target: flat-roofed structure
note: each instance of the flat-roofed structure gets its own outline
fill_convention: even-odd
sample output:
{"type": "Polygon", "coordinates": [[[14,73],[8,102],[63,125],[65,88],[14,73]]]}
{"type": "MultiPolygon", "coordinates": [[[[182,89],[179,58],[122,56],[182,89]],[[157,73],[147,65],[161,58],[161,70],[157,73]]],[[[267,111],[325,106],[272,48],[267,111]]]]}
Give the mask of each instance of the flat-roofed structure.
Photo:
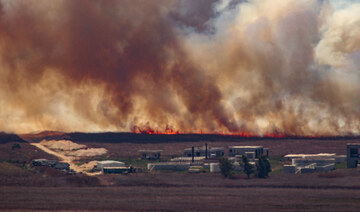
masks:
{"type": "Polygon", "coordinates": [[[164,150],[139,150],[138,152],[140,153],[141,159],[146,160],[159,160],[161,157],[161,152],[164,150]]]}
{"type": "Polygon", "coordinates": [[[290,160],[298,158],[333,158],[337,155],[334,153],[320,153],[318,154],[288,154],[284,156],[285,159],[290,160]]]}
{"type": "Polygon", "coordinates": [[[358,166],[359,154],[360,143],[348,143],[346,147],[347,157],[347,168],[356,168],[358,166]]]}
{"type": "Polygon", "coordinates": [[[258,158],[259,156],[263,154],[266,156],[268,156],[268,151],[266,148],[267,151],[264,151],[264,147],[262,146],[229,146],[229,151],[228,156],[230,157],[234,157],[237,155],[245,155],[251,153],[249,152],[254,152],[254,158],[258,158]]]}
{"type": "Polygon", "coordinates": [[[147,166],[148,170],[151,171],[184,171],[189,169],[191,165],[191,163],[189,162],[163,162],[159,163],[148,163],[147,166]]]}
{"type": "Polygon", "coordinates": [[[32,159],[32,164],[35,166],[51,166],[55,165],[57,161],[56,160],[40,159],[34,159],[33,161],[32,159]]]}
{"type": "Polygon", "coordinates": [[[65,162],[60,162],[55,160],[41,159],[35,159],[31,161],[34,166],[48,166],[56,169],[65,170],[70,170],[70,164],[65,162]]]}
{"type": "MultiPolygon", "coordinates": [[[[203,147],[194,147],[194,157],[205,157],[207,152],[207,156],[208,158],[212,157],[213,158],[220,157],[224,156],[224,147],[208,147],[207,151],[206,149],[206,146],[201,146],[203,147]]],[[[192,148],[187,148],[185,149],[184,150],[184,157],[192,157],[192,148]]]]}
{"type": "Polygon", "coordinates": [[[284,156],[284,159],[287,160],[291,161],[293,159],[330,159],[335,159],[335,163],[339,163],[347,161],[346,160],[346,155],[336,155],[336,153],[321,153],[317,154],[288,154],[284,156]]]}
{"type": "Polygon", "coordinates": [[[125,163],[124,162],[109,160],[105,160],[107,161],[98,161],[97,164],[96,168],[99,170],[104,171],[104,168],[123,168],[125,167],[125,163]]]}
{"type": "Polygon", "coordinates": [[[104,167],[103,169],[103,173],[106,174],[121,174],[130,173],[130,168],[126,167],[104,167]]]}
{"type": "Polygon", "coordinates": [[[344,157],[341,155],[337,155],[334,153],[321,153],[317,154],[289,154],[284,156],[284,160],[291,161],[291,165],[284,165],[284,173],[303,173],[324,172],[336,169],[335,168],[335,164],[338,163],[344,162],[344,157]]]}

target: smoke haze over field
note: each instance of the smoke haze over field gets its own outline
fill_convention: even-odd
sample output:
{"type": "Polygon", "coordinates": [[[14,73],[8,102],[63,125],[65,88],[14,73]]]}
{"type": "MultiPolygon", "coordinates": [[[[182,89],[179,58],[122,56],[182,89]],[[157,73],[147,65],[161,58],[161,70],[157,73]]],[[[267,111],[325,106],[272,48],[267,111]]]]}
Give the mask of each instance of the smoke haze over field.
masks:
{"type": "Polygon", "coordinates": [[[44,130],[79,131],[131,131],[148,128],[164,131],[167,127],[184,133],[197,132],[248,133],[262,135],[269,133],[285,133],[291,135],[343,135],[360,134],[360,1],[301,0],[297,1],[273,0],[151,0],[94,1],[88,0],[0,0],[0,131],[22,133],[44,130]]]}

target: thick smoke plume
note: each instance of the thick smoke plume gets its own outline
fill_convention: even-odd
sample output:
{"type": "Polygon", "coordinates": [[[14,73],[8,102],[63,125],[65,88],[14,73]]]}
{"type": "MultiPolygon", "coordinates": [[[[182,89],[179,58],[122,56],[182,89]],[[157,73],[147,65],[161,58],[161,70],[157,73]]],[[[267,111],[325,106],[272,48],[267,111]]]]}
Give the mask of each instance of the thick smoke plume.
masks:
{"type": "Polygon", "coordinates": [[[291,1],[277,0],[154,0],[150,1],[138,0],[104,1],[80,0],[0,0],[0,130],[21,133],[45,130],[80,131],[133,131],[151,128],[159,131],[178,130],[182,133],[200,132],[247,133],[264,136],[269,133],[296,135],[351,135],[360,133],[360,4],[354,1],[308,0],[291,1]]]}

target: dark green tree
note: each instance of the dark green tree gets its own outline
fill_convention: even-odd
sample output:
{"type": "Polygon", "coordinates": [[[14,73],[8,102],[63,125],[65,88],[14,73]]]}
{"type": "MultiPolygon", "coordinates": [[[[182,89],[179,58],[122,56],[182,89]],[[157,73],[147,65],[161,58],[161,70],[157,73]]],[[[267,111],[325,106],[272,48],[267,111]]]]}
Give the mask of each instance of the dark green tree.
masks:
{"type": "Polygon", "coordinates": [[[260,156],[262,157],[265,164],[266,170],[266,177],[268,177],[270,172],[272,171],[271,168],[270,162],[269,161],[267,157],[263,155],[260,156]]]}
{"type": "Polygon", "coordinates": [[[248,180],[250,177],[250,175],[254,172],[253,170],[254,166],[249,163],[249,159],[244,155],[242,157],[242,164],[244,168],[244,173],[247,174],[248,180]]]}
{"type": "Polygon", "coordinates": [[[256,176],[259,178],[264,178],[268,177],[268,173],[271,172],[271,168],[270,164],[268,160],[265,156],[261,155],[258,159],[258,160],[256,164],[256,176]]]}
{"type": "Polygon", "coordinates": [[[234,165],[226,158],[223,157],[219,158],[219,167],[222,174],[225,178],[230,177],[232,176],[234,168],[234,165]]]}

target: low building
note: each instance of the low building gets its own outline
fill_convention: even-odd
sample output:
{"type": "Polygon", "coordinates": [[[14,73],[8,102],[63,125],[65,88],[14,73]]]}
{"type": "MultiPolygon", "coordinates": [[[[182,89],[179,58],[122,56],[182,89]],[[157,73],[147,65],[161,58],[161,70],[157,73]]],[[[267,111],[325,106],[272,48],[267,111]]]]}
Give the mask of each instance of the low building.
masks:
{"type": "Polygon", "coordinates": [[[56,161],[56,160],[40,159],[34,159],[33,161],[32,159],[32,164],[35,166],[51,166],[55,165],[56,161]]]}
{"type": "Polygon", "coordinates": [[[229,146],[229,151],[228,156],[230,157],[234,157],[237,155],[244,155],[248,154],[249,156],[250,152],[253,152],[254,154],[254,158],[259,158],[259,156],[263,154],[266,156],[268,156],[269,152],[268,149],[265,149],[267,151],[264,151],[264,148],[263,146],[229,146]]]}
{"type": "Polygon", "coordinates": [[[65,162],[60,162],[55,160],[41,159],[35,159],[31,161],[34,166],[48,166],[56,169],[65,170],[70,170],[70,164],[65,162]]]}
{"type": "Polygon", "coordinates": [[[70,170],[70,164],[65,162],[56,162],[52,167],[57,169],[64,170],[70,170]]]}
{"type": "Polygon", "coordinates": [[[335,161],[335,163],[341,163],[346,161],[346,155],[336,155],[336,153],[321,153],[317,154],[289,154],[284,156],[284,159],[290,161],[292,161],[292,159],[300,159],[298,158],[307,159],[334,159],[335,161]]]}
{"type": "Polygon", "coordinates": [[[125,174],[130,173],[130,168],[126,167],[104,167],[103,169],[103,173],[106,174],[125,174]]]}
{"type": "Polygon", "coordinates": [[[98,170],[104,171],[104,168],[123,168],[125,167],[125,163],[124,162],[109,160],[105,160],[107,161],[98,161],[96,167],[97,171],[98,170]]]}
{"type": "Polygon", "coordinates": [[[336,154],[334,153],[321,153],[317,154],[288,154],[284,156],[284,159],[289,160],[300,158],[309,158],[313,159],[320,158],[335,158],[336,154]]]}
{"type": "Polygon", "coordinates": [[[359,153],[360,143],[348,143],[346,147],[347,157],[347,168],[356,168],[358,165],[359,158],[360,160],[359,153]]]}
{"type": "MultiPolygon", "coordinates": [[[[220,173],[221,171],[219,163],[210,163],[210,172],[213,173],[220,173]]],[[[239,162],[233,162],[234,170],[232,171],[242,171],[243,169],[243,168],[239,162]]],[[[250,163],[250,164],[255,165],[254,163],[250,163]]]]}
{"type": "MultiPolygon", "coordinates": [[[[192,161],[192,157],[176,157],[169,160],[172,162],[190,162],[192,161]]],[[[202,156],[198,157],[194,157],[194,161],[201,161],[205,159],[205,156],[202,156]]]]}
{"type": "Polygon", "coordinates": [[[324,172],[332,170],[336,169],[335,168],[335,164],[340,161],[336,154],[332,153],[321,153],[319,154],[292,154],[286,155],[283,157],[287,160],[291,160],[291,165],[284,165],[284,173],[290,173],[294,174],[299,173],[305,173],[324,172]]]}
{"type": "MultiPolygon", "coordinates": [[[[208,147],[207,151],[206,149],[206,146],[201,146],[203,147],[194,147],[194,157],[205,157],[207,152],[207,157],[209,158],[213,158],[220,157],[224,156],[224,148],[222,147],[208,147]]],[[[184,157],[192,157],[192,148],[187,148],[185,149],[184,150],[184,157]]]]}
{"type": "Polygon", "coordinates": [[[161,157],[161,152],[164,150],[139,150],[138,152],[140,153],[141,159],[146,160],[159,160],[161,157]]]}
{"type": "Polygon", "coordinates": [[[160,163],[148,163],[147,166],[148,170],[151,171],[184,171],[189,169],[191,165],[191,163],[189,162],[164,162],[160,163]]]}

